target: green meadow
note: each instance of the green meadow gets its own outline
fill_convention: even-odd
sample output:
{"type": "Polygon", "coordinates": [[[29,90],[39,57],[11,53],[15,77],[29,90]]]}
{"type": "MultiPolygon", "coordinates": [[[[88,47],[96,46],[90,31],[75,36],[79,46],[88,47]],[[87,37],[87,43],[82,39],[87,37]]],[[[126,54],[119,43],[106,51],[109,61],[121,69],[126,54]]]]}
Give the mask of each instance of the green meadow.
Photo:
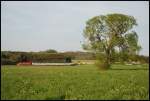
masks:
{"type": "Polygon", "coordinates": [[[149,66],[148,64],[138,65],[123,65],[116,64],[112,65],[111,69],[105,71],[101,71],[94,65],[87,65],[65,66],[12,66],[1,66],[1,99],[4,100],[60,100],[114,100],[148,100],[149,98],[149,66]]]}

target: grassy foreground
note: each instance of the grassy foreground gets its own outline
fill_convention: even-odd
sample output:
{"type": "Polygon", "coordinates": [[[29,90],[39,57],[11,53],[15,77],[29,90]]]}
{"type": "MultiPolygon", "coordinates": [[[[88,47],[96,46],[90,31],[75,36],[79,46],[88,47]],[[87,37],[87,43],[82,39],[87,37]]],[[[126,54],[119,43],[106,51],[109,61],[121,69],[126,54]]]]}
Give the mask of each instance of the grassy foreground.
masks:
{"type": "Polygon", "coordinates": [[[113,64],[112,69],[105,71],[100,71],[93,65],[82,65],[78,66],[25,66],[2,66],[1,69],[1,99],[19,99],[26,100],[30,99],[32,100],[37,99],[50,100],[69,99],[73,100],[77,99],[82,100],[82,99],[86,100],[103,99],[108,99],[106,100],[113,99],[117,100],[121,99],[128,100],[126,99],[148,100],[149,98],[149,74],[148,65],[132,65],[128,66],[122,65],[114,65],[113,64]]]}

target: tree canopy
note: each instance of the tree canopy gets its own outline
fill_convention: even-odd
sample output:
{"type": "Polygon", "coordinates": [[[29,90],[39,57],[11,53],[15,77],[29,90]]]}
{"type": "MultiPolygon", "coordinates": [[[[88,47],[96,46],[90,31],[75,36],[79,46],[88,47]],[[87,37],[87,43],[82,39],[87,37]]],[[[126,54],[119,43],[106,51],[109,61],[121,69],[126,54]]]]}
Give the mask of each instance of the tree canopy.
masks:
{"type": "Polygon", "coordinates": [[[83,45],[83,49],[92,51],[96,53],[100,53],[104,55],[103,58],[104,63],[107,64],[107,68],[110,66],[111,58],[116,49],[119,49],[119,52],[127,52],[130,54],[136,54],[141,48],[140,44],[139,46],[138,43],[138,36],[136,32],[130,29],[137,25],[136,19],[132,16],[121,14],[107,14],[109,15],[104,15],[96,16],[90,19],[86,22],[86,26],[83,32],[83,34],[85,38],[85,42],[83,45]]]}

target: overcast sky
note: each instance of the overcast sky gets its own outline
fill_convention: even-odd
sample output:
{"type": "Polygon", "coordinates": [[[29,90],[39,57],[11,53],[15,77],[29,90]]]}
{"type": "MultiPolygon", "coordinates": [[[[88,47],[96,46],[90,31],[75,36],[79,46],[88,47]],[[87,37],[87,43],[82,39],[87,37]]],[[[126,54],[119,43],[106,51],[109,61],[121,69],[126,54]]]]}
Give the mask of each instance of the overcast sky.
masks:
{"type": "Polygon", "coordinates": [[[47,1],[2,1],[1,4],[1,50],[24,51],[40,51],[48,49],[54,49],[58,51],[82,51],[81,44],[84,40],[82,33],[85,26],[85,22],[89,19],[95,16],[100,15],[104,15],[110,13],[121,13],[133,16],[137,19],[138,26],[133,29],[138,33],[139,37],[139,43],[143,48],[140,53],[144,55],[149,55],[149,1],[85,1],[47,1]]]}

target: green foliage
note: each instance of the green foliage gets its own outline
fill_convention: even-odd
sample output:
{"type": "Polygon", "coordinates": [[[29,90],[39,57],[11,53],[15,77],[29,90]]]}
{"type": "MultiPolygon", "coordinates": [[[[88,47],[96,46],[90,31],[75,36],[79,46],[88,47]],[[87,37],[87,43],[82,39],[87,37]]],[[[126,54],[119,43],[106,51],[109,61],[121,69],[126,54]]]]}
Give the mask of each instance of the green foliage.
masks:
{"type": "Polygon", "coordinates": [[[65,56],[63,54],[53,53],[42,53],[38,52],[40,53],[33,53],[31,54],[32,58],[32,61],[35,62],[48,62],[51,63],[49,62],[58,63],[56,62],[64,63],[65,61],[65,56]]]}
{"type": "Polygon", "coordinates": [[[19,59],[19,55],[20,53],[15,54],[17,53],[13,54],[15,53],[8,51],[4,51],[2,52],[1,53],[1,64],[4,65],[15,65],[18,61],[19,63],[18,57],[19,59]]]}
{"type": "Polygon", "coordinates": [[[139,62],[143,64],[145,63],[149,63],[149,56],[137,55],[130,55],[129,58],[130,62],[131,61],[139,62]]]}
{"type": "Polygon", "coordinates": [[[19,55],[21,56],[18,57],[18,61],[20,62],[24,62],[31,61],[31,56],[28,54],[23,53],[19,55]]]}
{"type": "Polygon", "coordinates": [[[109,64],[104,61],[99,61],[98,59],[95,63],[96,66],[101,70],[105,70],[109,68],[111,66],[109,64]]]}
{"type": "Polygon", "coordinates": [[[110,32],[120,35],[120,34],[124,34],[128,31],[132,29],[134,25],[137,25],[136,19],[132,16],[130,16],[122,14],[110,14],[106,15],[106,22],[109,28],[110,32]]]}
{"type": "MultiPolygon", "coordinates": [[[[73,60],[95,60],[95,58],[99,60],[100,60],[100,57],[97,56],[101,56],[101,61],[104,60],[105,56],[102,56],[105,54],[101,55],[98,55],[91,52],[72,52],[56,53],[51,53],[35,52],[18,52],[2,51],[1,54],[1,64],[3,65],[7,65],[7,64],[11,65],[15,65],[17,63],[22,61],[21,55],[24,55],[26,58],[26,60],[30,60],[34,62],[58,62],[58,60],[51,61],[53,60],[50,58],[60,58],[58,57],[66,58],[68,57],[72,59],[73,60]]],[[[130,54],[129,56],[125,51],[124,53],[122,52],[118,53],[118,52],[112,50],[111,59],[111,63],[118,62],[123,62],[136,61],[142,63],[149,63],[149,58],[148,56],[132,55],[130,54]]],[[[64,59],[61,61],[64,62],[64,59]]]]}
{"type": "Polygon", "coordinates": [[[90,19],[86,22],[86,26],[84,30],[82,31],[84,32],[83,35],[85,38],[85,43],[81,46],[83,46],[83,49],[94,52],[95,53],[100,53],[100,52],[105,54],[105,58],[106,58],[104,62],[101,61],[102,64],[107,64],[109,66],[112,61],[112,60],[116,60],[114,59],[112,59],[115,48],[115,47],[119,48],[119,52],[120,52],[122,57],[120,58],[124,61],[126,60],[122,58],[125,56],[127,56],[126,53],[133,54],[137,54],[141,48],[140,44],[139,46],[138,43],[138,37],[136,33],[136,32],[130,30],[137,25],[136,20],[134,17],[122,14],[107,14],[109,15],[104,15],[96,16],[90,19]]]}
{"type": "Polygon", "coordinates": [[[53,49],[49,49],[45,51],[41,51],[41,52],[50,53],[57,53],[57,51],[53,49]]]}
{"type": "Polygon", "coordinates": [[[65,60],[66,63],[71,63],[72,61],[71,62],[71,57],[66,57],[65,60]]]}
{"type": "Polygon", "coordinates": [[[17,61],[9,59],[3,59],[2,57],[1,62],[1,64],[4,65],[16,65],[17,61]]]}
{"type": "Polygon", "coordinates": [[[96,56],[96,60],[95,65],[101,70],[105,70],[109,68],[110,66],[110,64],[106,63],[106,58],[107,60],[106,55],[107,54],[101,53],[98,54],[97,52],[96,56]]]}
{"type": "Polygon", "coordinates": [[[1,100],[68,100],[74,100],[72,99],[81,100],[148,100],[149,98],[149,67],[146,63],[146,65],[129,65],[131,66],[123,65],[112,65],[111,69],[107,71],[98,71],[96,67],[93,65],[70,66],[63,66],[59,67],[55,66],[27,66],[29,67],[22,66],[16,67],[18,66],[2,66],[1,71],[1,100]]]}
{"type": "Polygon", "coordinates": [[[18,62],[32,60],[30,61],[37,62],[64,62],[67,57],[72,59],[79,60],[91,60],[95,59],[95,55],[93,53],[89,52],[71,52],[55,53],[39,52],[20,52],[6,51],[2,51],[1,54],[1,61],[2,59],[1,63],[4,65],[5,64],[6,66],[8,62],[11,66],[11,63],[14,64],[18,62]],[[14,61],[14,63],[10,62],[8,61],[14,61]],[[62,59],[59,59],[60,58],[62,59]]]}

